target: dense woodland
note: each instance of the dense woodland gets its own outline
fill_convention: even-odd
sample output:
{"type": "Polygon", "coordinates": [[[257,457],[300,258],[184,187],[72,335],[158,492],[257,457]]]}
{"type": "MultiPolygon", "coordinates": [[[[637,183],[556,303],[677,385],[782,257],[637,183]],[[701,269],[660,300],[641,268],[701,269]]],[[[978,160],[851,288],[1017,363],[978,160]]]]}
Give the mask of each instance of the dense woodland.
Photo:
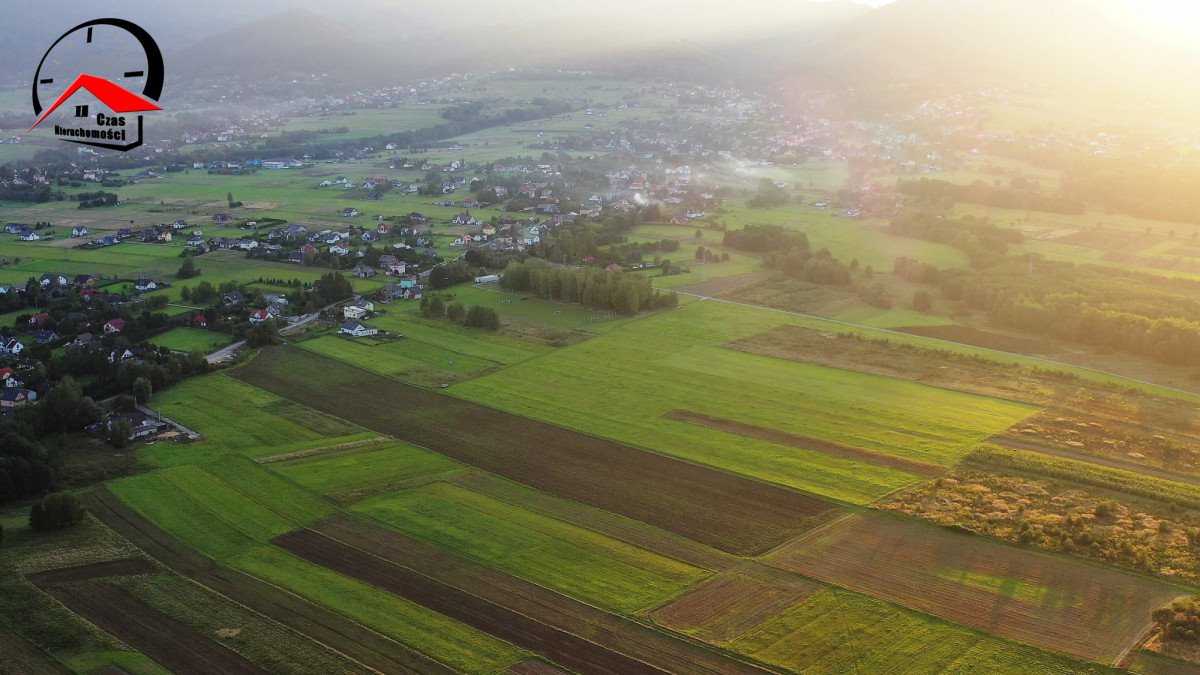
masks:
{"type": "Polygon", "coordinates": [[[945,244],[961,250],[967,254],[973,266],[979,268],[988,267],[1000,261],[1010,246],[1023,242],[1023,236],[1019,231],[998,227],[984,218],[970,216],[954,219],[929,211],[917,210],[905,210],[895,215],[889,222],[888,231],[892,234],[945,244]]]}
{"type": "Polygon", "coordinates": [[[899,180],[896,188],[898,192],[932,202],[954,203],[961,202],[1012,209],[1039,211],[1076,215],[1084,213],[1085,205],[1079,198],[1063,194],[1046,195],[1041,192],[1037,183],[1022,177],[1013,177],[1007,186],[977,181],[964,185],[943,180],[922,178],[914,181],[899,180]]]}
{"type": "Polygon", "coordinates": [[[725,231],[723,245],[742,251],[765,253],[763,260],[766,268],[778,270],[790,277],[814,283],[829,285],[846,285],[850,283],[850,269],[824,249],[814,252],[806,234],[789,230],[780,226],[770,225],[750,225],[739,231],[725,231]]]}
{"type": "Polygon", "coordinates": [[[501,286],[507,290],[520,293],[528,293],[543,299],[580,304],[586,307],[632,315],[642,310],[676,307],[679,300],[674,293],[662,293],[652,289],[649,278],[618,271],[609,271],[595,267],[573,268],[554,267],[542,260],[530,259],[524,262],[513,262],[508,265],[501,280],[501,286]]]}
{"type": "MultiPolygon", "coordinates": [[[[1142,354],[1167,363],[1195,364],[1200,355],[1200,283],[1183,279],[1174,279],[1100,266],[1047,261],[1034,256],[1011,256],[987,270],[942,270],[936,276],[945,299],[962,302],[968,308],[984,311],[995,324],[1016,330],[1142,354]]],[[[912,263],[898,263],[905,275],[912,276],[912,263]]],[[[928,269],[920,265],[921,280],[927,280],[928,269]]]]}

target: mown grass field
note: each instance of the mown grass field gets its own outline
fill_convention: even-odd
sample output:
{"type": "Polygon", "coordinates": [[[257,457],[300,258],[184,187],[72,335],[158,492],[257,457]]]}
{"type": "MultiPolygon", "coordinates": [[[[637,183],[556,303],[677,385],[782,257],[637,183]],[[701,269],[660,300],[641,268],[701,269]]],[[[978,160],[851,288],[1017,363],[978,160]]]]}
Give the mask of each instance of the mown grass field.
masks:
{"type": "Polygon", "coordinates": [[[275,537],[333,514],[335,508],[294,485],[247,460],[227,459],[205,465],[182,465],[119,481],[111,486],[117,496],[182,541],[215,559],[225,561],[254,549],[275,537]]]}
{"type": "Polygon", "coordinates": [[[389,442],[316,455],[272,464],[270,468],[309,490],[328,495],[355,490],[366,490],[425,476],[449,472],[462,466],[440,455],[405,442],[389,442]]]}
{"type": "Polygon", "coordinates": [[[1143,635],[1151,610],[1184,593],[1179,587],[1068,558],[1021,550],[978,537],[884,516],[855,513],[792,542],[769,555],[770,564],[882,598],[950,620],[1047,649],[1099,661],[1112,660],[1143,635]]]}
{"type": "Polygon", "coordinates": [[[353,510],[410,535],[602,607],[628,613],[659,603],[706,576],[707,572],[595,533],[447,483],[433,483],[419,488],[371,497],[353,506],[353,510]]]}
{"type": "Polygon", "coordinates": [[[408,341],[423,343],[445,351],[503,365],[523,361],[547,352],[549,348],[534,342],[502,333],[491,333],[471,329],[443,320],[420,318],[418,307],[412,303],[404,304],[392,303],[387,312],[368,321],[369,324],[403,337],[408,341]]]}
{"type": "Polygon", "coordinates": [[[231,339],[228,335],[195,328],[180,327],[172,329],[160,335],[154,337],[152,341],[156,345],[178,351],[189,352],[198,349],[207,353],[212,351],[228,343],[231,339]]]}
{"type": "MultiPolygon", "coordinates": [[[[346,338],[336,335],[328,335],[296,343],[303,348],[384,375],[422,386],[437,386],[442,383],[453,383],[499,367],[497,361],[466,355],[429,343],[406,339],[382,342],[346,338]]],[[[372,326],[376,322],[368,321],[372,326]]]]}
{"type": "Polygon", "coordinates": [[[905,472],[663,419],[664,413],[680,408],[886,453],[947,465],[968,452],[973,443],[1031,414],[1036,409],[995,399],[967,396],[897,380],[737,353],[717,345],[788,321],[786,316],[703,302],[638,322],[543,357],[450,388],[454,395],[693,461],[853,503],[866,503],[916,479],[905,472]]]}
{"type": "Polygon", "coordinates": [[[200,444],[157,449],[150,455],[163,454],[165,459],[180,459],[206,452],[243,452],[251,456],[266,456],[301,449],[295,445],[310,443],[332,445],[345,440],[340,437],[361,434],[364,430],[332,416],[320,413],[233,379],[221,372],[184,382],[156,396],[150,406],[168,417],[202,434],[205,440],[200,444]]]}

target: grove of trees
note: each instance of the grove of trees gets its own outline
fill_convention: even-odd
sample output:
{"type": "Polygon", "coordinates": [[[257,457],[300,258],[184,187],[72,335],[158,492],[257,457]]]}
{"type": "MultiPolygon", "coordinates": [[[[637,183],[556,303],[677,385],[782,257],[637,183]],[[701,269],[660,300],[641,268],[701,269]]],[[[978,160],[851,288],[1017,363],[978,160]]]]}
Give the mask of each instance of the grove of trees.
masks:
{"type": "Polygon", "coordinates": [[[674,307],[678,305],[678,297],[673,293],[663,293],[653,290],[648,278],[619,271],[610,271],[594,267],[570,268],[554,267],[542,260],[532,258],[523,262],[513,262],[508,265],[500,282],[503,289],[521,293],[529,293],[539,298],[578,304],[597,309],[632,315],[642,310],[674,307]]]}

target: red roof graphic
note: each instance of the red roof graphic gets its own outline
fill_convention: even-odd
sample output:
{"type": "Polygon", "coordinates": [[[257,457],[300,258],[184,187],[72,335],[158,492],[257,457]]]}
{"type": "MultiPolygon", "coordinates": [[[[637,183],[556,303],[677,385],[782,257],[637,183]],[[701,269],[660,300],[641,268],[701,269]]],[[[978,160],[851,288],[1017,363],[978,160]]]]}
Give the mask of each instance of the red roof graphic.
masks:
{"type": "Polygon", "coordinates": [[[80,74],[75,80],[52,105],[48,107],[29,130],[36,128],[44,119],[81,88],[86,89],[114,112],[119,113],[125,113],[161,110],[156,104],[106,79],[86,74],[80,74]]]}

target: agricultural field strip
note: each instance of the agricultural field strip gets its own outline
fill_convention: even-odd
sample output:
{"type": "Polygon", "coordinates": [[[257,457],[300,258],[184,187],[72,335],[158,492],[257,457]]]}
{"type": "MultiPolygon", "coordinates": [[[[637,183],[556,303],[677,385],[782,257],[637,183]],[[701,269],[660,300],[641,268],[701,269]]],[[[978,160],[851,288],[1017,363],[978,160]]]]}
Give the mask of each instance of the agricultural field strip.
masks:
{"type": "Polygon", "coordinates": [[[231,567],[254,576],[346,616],[371,629],[421,651],[454,670],[483,673],[518,661],[527,655],[508,644],[415,603],[396,596],[374,594],[370,586],[309,563],[266,544],[273,537],[337,512],[334,506],[244,458],[228,457],[206,464],[171,467],[152,474],[126,479],[112,485],[112,491],[189,545],[231,567]]]}
{"type": "Polygon", "coordinates": [[[932,344],[987,356],[1074,373],[1102,382],[1116,382],[1142,389],[1150,393],[1164,394],[1194,402],[1200,401],[1200,394],[1193,392],[1092,368],[1062,362],[1045,358],[973,346],[951,341],[915,335],[900,331],[822,317],[805,313],[685,292],[677,293],[704,301],[721,303],[766,312],[782,314],[812,322],[815,327],[843,326],[867,335],[881,335],[913,344],[932,344]]]}
{"type": "MultiPolygon", "coordinates": [[[[786,593],[810,597],[813,592],[834,591],[855,599],[851,602],[872,602],[877,610],[908,617],[906,628],[947,626],[936,630],[981,645],[961,647],[973,653],[987,649],[1011,649],[1014,645],[1006,640],[989,636],[981,642],[982,633],[958,623],[950,623],[924,612],[828,585],[797,573],[771,566],[757,560],[749,560],[732,556],[642,523],[543,493],[502,478],[477,472],[458,475],[451,481],[477,492],[622,540],[658,554],[719,572],[709,580],[643,613],[644,617],[663,623],[660,612],[668,612],[673,603],[685,601],[691,593],[703,592],[706,587],[732,575],[750,579],[767,586],[781,589],[786,593]]],[[[709,641],[720,637],[721,625],[712,625],[714,633],[690,632],[683,627],[666,622],[668,627],[709,641]]],[[[735,622],[734,629],[741,627],[754,630],[776,620],[779,615],[768,616],[766,611],[760,615],[765,622],[752,626],[735,622]]],[[[1015,660],[1008,671],[1016,673],[1022,670],[1015,660]]],[[[830,639],[843,641],[845,636],[832,635],[830,639]]],[[[1050,658],[1037,649],[1038,658],[1050,658]]],[[[929,645],[938,644],[938,639],[931,638],[929,645]]],[[[812,665],[812,659],[800,663],[812,665]]],[[[971,661],[968,656],[959,654],[964,659],[971,661]]],[[[950,662],[958,656],[948,656],[950,662]]]]}
{"type": "Polygon", "coordinates": [[[756,438],[794,447],[824,452],[835,455],[899,469],[930,478],[946,472],[946,467],[897,456],[893,456],[852,447],[790,433],[684,410],[677,409],[668,412],[663,416],[669,419],[691,423],[735,434],[756,438]]]}
{"type": "Polygon", "coordinates": [[[157,572],[158,568],[143,558],[123,558],[109,561],[47,570],[25,576],[29,581],[42,588],[51,586],[116,576],[127,576],[151,574],[157,572]]]}
{"type": "Polygon", "coordinates": [[[123,642],[131,646],[160,664],[176,672],[216,672],[232,675],[259,675],[267,672],[233,651],[215,641],[197,634],[173,618],[154,609],[126,591],[102,582],[89,581],[64,586],[56,585],[44,589],[73,611],[123,642]]]}
{"type": "Polygon", "coordinates": [[[764,552],[791,538],[812,524],[796,520],[799,515],[815,519],[837,508],[835,504],[775,486],[633,448],[414,387],[359,369],[331,367],[329,359],[285,347],[264,353],[231,373],[235,377],[333,414],[346,414],[364,425],[485,470],[518,480],[545,491],[636,518],[732,552],[751,554],[764,552]],[[385,400],[398,405],[399,411],[377,405],[385,400]]]}
{"type": "Polygon", "coordinates": [[[711,575],[708,571],[603,536],[580,527],[446,482],[434,482],[409,490],[378,495],[354,504],[351,511],[445,550],[530,581],[585,602],[626,615],[660,603],[711,575]]]}
{"type": "Polygon", "coordinates": [[[380,672],[450,674],[452,670],[398,642],[369,629],[348,618],[306,600],[277,586],[267,583],[247,574],[223,567],[185,545],[126,505],[107,489],[97,489],[86,496],[90,511],[112,529],[125,537],[158,562],[205,588],[332,650],[380,672]]]}
{"type": "Polygon", "coordinates": [[[255,463],[266,464],[295,461],[318,455],[354,449],[359,449],[394,441],[389,437],[381,435],[375,437],[331,445],[305,449],[271,456],[254,458],[255,463]]]}
{"type": "Polygon", "coordinates": [[[465,559],[376,524],[343,515],[316,524],[311,530],[285,535],[278,540],[294,542],[300,549],[314,542],[332,551],[330,560],[338,560],[342,555],[322,542],[328,542],[354,553],[351,557],[377,561],[371,565],[364,563],[364,570],[379,569],[385,578],[399,568],[409,570],[418,577],[452,588],[507,611],[517,613],[576,636],[585,636],[611,649],[673,672],[761,672],[758,668],[712,651],[696,643],[660,632],[626,618],[605,611],[511,575],[465,559]]]}
{"type": "Polygon", "coordinates": [[[775,568],[748,565],[719,575],[664,603],[646,614],[651,618],[679,632],[693,636],[715,645],[722,646],[791,607],[812,594],[821,591],[824,585],[795,576],[763,574],[761,570],[771,570],[775,568]]]}
{"type": "Polygon", "coordinates": [[[1067,557],[1021,549],[977,536],[962,534],[887,514],[853,513],[810,532],[766,555],[763,562],[985,631],[1088,660],[1115,659],[1124,647],[1140,638],[1149,623],[1149,611],[1183,594],[1183,588],[1067,557]]]}
{"type": "Polygon", "coordinates": [[[682,309],[627,323],[618,329],[540,358],[450,387],[448,394],[674,457],[852,504],[866,504],[919,479],[915,474],[819,452],[784,446],[661,418],[671,409],[684,409],[934,464],[950,465],[979,441],[1033,412],[1033,407],[851,372],[760,357],[719,348],[721,344],[777,326],[780,318],[707,303],[694,303],[682,309]],[[653,390],[653,396],[629,396],[630,390],[653,390]]]}
{"type": "Polygon", "coordinates": [[[65,675],[71,672],[60,663],[13,631],[0,623],[0,652],[8,662],[6,667],[13,667],[21,669],[13,672],[34,672],[53,675],[65,675]]]}

